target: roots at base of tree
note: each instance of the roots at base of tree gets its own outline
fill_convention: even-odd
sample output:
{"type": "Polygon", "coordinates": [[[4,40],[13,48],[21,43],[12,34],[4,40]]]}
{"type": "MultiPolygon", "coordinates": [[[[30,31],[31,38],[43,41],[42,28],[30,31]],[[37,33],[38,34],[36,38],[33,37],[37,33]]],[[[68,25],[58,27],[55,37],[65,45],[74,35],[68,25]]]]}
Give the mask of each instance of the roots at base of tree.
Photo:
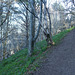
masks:
{"type": "Polygon", "coordinates": [[[47,39],[46,38],[47,46],[51,46],[55,45],[55,42],[51,41],[47,39]]]}

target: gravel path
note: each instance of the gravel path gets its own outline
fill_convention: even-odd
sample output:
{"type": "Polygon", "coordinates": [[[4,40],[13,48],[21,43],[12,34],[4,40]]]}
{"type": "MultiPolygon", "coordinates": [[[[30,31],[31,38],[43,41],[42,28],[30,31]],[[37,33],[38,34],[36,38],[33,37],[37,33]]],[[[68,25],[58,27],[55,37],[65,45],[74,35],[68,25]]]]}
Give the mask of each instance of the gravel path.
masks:
{"type": "Polygon", "coordinates": [[[52,53],[48,53],[47,55],[47,59],[46,57],[45,62],[44,61],[39,69],[38,67],[36,73],[35,71],[33,75],[75,75],[75,29],[73,30],[68,34],[67,35],[61,42],[58,46],[55,46],[49,49],[52,49],[54,51],[52,53]]]}

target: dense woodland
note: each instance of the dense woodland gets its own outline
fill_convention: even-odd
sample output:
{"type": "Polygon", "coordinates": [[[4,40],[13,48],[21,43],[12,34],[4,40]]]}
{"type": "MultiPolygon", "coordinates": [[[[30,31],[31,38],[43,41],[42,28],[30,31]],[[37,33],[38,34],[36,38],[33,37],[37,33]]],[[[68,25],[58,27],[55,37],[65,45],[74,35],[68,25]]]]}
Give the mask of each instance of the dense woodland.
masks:
{"type": "Polygon", "coordinates": [[[34,51],[35,46],[37,49],[38,47],[36,45],[37,42],[44,40],[46,40],[47,44],[47,46],[55,44],[54,43],[52,39],[52,36],[66,29],[73,27],[75,24],[75,1],[73,0],[52,0],[54,1],[50,0],[0,0],[0,61],[4,59],[6,59],[20,50],[22,50],[26,48],[28,49],[28,56],[31,56],[34,51]]]}

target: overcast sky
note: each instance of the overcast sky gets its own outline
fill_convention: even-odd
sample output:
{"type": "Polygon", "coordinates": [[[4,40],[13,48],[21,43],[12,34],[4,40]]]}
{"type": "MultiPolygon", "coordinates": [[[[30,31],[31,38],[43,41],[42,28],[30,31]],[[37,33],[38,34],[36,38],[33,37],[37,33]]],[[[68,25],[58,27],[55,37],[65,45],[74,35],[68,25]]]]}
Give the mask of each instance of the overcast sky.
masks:
{"type": "MultiPolygon", "coordinates": [[[[47,7],[56,2],[57,1],[57,3],[61,3],[62,6],[67,9],[68,8],[69,8],[74,4],[71,2],[68,3],[68,5],[66,1],[64,4],[63,0],[51,0],[47,0],[47,7]]],[[[67,0],[69,1],[71,0],[67,0]]]]}
{"type": "Polygon", "coordinates": [[[51,4],[52,4],[57,1],[57,3],[62,2],[62,0],[47,0],[47,6],[51,4]]]}

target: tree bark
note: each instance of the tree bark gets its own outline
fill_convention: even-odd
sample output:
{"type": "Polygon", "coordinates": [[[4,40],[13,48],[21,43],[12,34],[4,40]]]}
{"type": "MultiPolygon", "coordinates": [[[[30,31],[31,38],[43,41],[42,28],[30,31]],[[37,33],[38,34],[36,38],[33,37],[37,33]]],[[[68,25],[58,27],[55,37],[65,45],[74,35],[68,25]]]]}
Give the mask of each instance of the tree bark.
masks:
{"type": "Polygon", "coordinates": [[[33,40],[35,42],[39,35],[40,29],[41,29],[42,19],[42,0],[40,2],[40,17],[39,21],[40,19],[37,32],[33,40]],[[41,22],[41,23],[40,24],[40,22],[41,22]]]}
{"type": "MultiPolygon", "coordinates": [[[[35,22],[34,24],[35,19],[33,14],[31,13],[30,14],[30,30],[29,34],[30,32],[29,37],[29,44],[28,55],[31,56],[33,52],[34,48],[34,42],[33,39],[35,34],[34,30],[35,32],[35,22]]],[[[32,6],[33,5],[34,6],[35,1],[33,0],[31,0],[30,8],[31,12],[33,12],[34,14],[34,10],[32,6]]]]}
{"type": "MultiPolygon", "coordinates": [[[[28,49],[28,31],[29,27],[28,20],[28,10],[26,8],[26,46],[28,49]]],[[[28,3],[27,6],[28,8],[28,3]]]]}
{"type": "Polygon", "coordinates": [[[48,46],[48,44],[52,45],[53,44],[51,31],[51,21],[50,14],[47,7],[46,6],[45,0],[43,2],[48,15],[49,20],[49,30],[48,29],[48,28],[46,29],[44,35],[45,33],[47,44],[48,46]],[[49,31],[49,33],[50,34],[46,33],[49,31]]]}

